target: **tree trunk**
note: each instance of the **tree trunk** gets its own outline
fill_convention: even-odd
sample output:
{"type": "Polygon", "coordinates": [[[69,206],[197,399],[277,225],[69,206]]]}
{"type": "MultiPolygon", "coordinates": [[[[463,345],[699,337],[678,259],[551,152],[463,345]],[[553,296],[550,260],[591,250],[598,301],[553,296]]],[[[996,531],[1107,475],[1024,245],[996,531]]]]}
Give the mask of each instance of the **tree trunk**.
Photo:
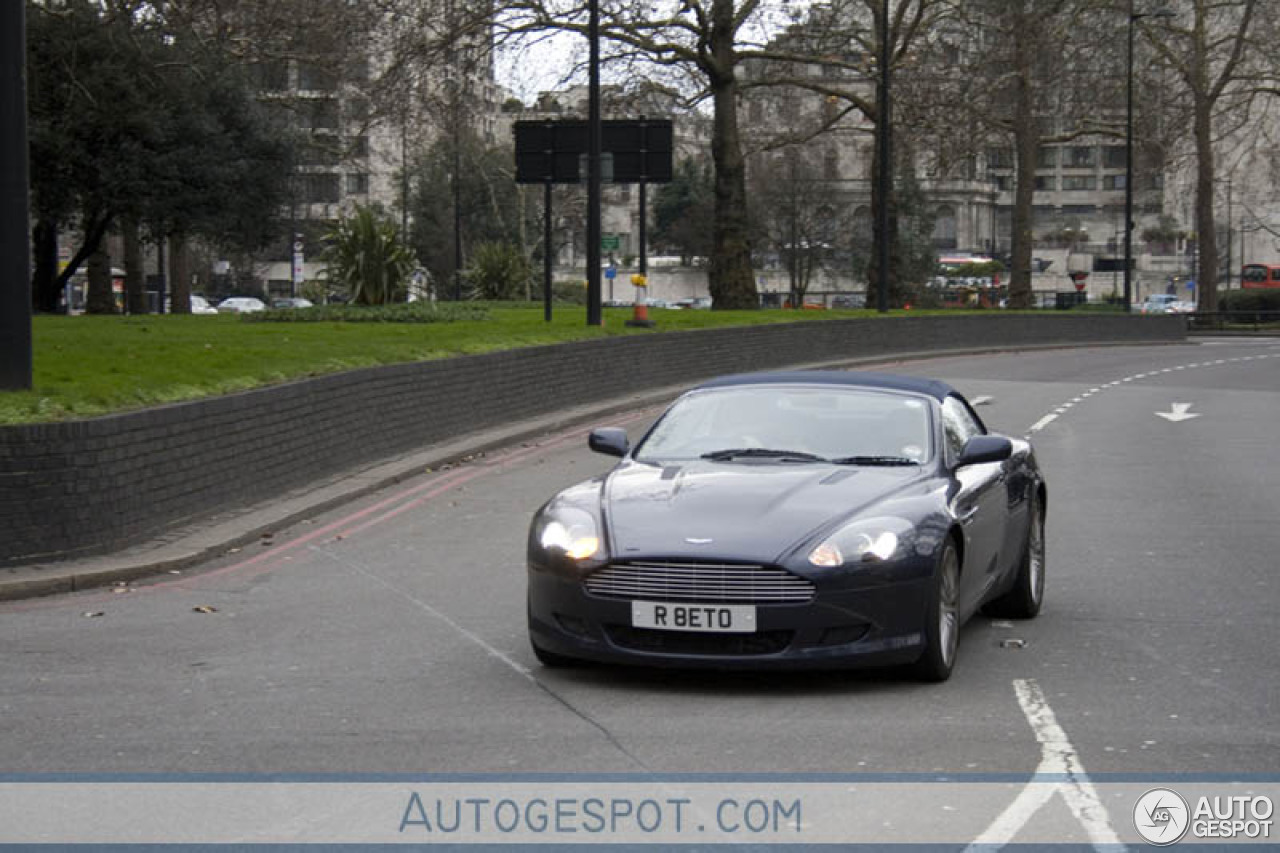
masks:
{"type": "Polygon", "coordinates": [[[1196,97],[1194,125],[1197,167],[1196,192],[1196,222],[1198,257],[1197,282],[1198,310],[1208,312],[1217,311],[1218,250],[1214,208],[1215,162],[1213,148],[1211,120],[1212,105],[1206,100],[1196,97]]]}
{"type": "Polygon", "coordinates": [[[32,285],[32,306],[36,313],[56,313],[59,309],[59,291],[57,269],[57,223],[40,218],[36,223],[33,229],[34,258],[35,262],[32,285]]]}
{"type": "Polygon", "coordinates": [[[712,151],[715,170],[715,218],[713,226],[713,241],[708,266],[709,287],[715,309],[754,309],[760,307],[752,264],[747,213],[745,160],[742,153],[737,112],[737,84],[735,74],[734,40],[736,31],[734,22],[735,10],[733,0],[714,0],[712,7],[713,22],[710,35],[711,67],[707,69],[714,105],[712,151]]]}
{"type": "Polygon", "coordinates": [[[185,234],[178,232],[169,237],[169,289],[171,296],[171,313],[180,314],[189,314],[191,310],[190,305],[191,282],[189,245],[185,234]]]}
{"type": "Polygon", "coordinates": [[[1015,153],[1015,180],[1014,203],[1011,215],[1010,260],[1008,302],[1009,308],[1030,308],[1033,302],[1031,275],[1035,178],[1040,137],[1035,114],[1034,96],[1030,83],[1033,59],[1029,54],[1030,48],[1018,42],[1014,52],[1018,71],[1015,82],[1013,133],[1015,153]]]}
{"type": "Polygon", "coordinates": [[[139,315],[148,313],[147,296],[145,286],[145,275],[139,223],[135,216],[126,216],[122,222],[122,230],[124,253],[126,310],[128,314],[139,315]]]}
{"type": "Polygon", "coordinates": [[[86,305],[86,311],[90,314],[117,314],[117,308],[113,292],[110,257],[99,241],[99,247],[89,256],[87,271],[88,283],[86,305]]]}

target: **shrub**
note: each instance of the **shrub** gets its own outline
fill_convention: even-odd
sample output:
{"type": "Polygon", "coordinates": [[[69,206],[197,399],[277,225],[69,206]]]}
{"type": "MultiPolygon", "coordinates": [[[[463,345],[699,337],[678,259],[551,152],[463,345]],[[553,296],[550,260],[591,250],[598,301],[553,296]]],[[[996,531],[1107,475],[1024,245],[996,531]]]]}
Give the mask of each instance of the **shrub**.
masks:
{"type": "Polygon", "coordinates": [[[1218,303],[1220,311],[1232,313],[1243,312],[1256,312],[1271,311],[1280,312],[1280,288],[1273,289],[1247,289],[1227,291],[1219,294],[1218,303]]]}
{"type": "Polygon", "coordinates": [[[241,314],[243,322],[361,322],[384,323],[440,323],[488,320],[492,315],[486,306],[463,303],[433,304],[425,302],[416,302],[377,306],[341,305],[324,305],[301,309],[283,309],[241,314]]]}
{"type": "Polygon", "coordinates": [[[502,301],[528,298],[531,288],[532,271],[527,260],[518,247],[508,244],[489,242],[477,245],[471,255],[470,264],[464,275],[473,299],[502,301]]]}

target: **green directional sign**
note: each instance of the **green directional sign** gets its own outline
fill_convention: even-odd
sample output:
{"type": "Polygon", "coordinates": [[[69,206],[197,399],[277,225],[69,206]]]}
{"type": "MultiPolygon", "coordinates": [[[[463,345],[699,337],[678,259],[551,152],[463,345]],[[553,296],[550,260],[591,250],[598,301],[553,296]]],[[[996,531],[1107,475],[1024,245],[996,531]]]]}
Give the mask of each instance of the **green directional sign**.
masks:
{"type": "Polygon", "coordinates": [[[601,238],[601,247],[602,251],[618,251],[620,248],[621,239],[619,234],[603,234],[601,238]]]}

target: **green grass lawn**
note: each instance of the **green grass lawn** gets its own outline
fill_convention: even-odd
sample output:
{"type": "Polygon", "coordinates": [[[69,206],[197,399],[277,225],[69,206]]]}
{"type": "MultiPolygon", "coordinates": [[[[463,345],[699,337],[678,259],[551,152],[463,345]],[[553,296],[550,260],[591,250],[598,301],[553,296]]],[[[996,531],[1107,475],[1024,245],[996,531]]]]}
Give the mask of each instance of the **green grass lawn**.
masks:
{"type": "MultiPolygon", "coordinates": [[[[491,307],[490,319],[442,323],[306,323],[242,322],[237,316],[35,316],[33,323],[33,391],[0,392],[0,424],[44,422],[84,417],[227,393],[284,381],[362,367],[443,358],[450,356],[616,335],[656,333],[624,326],[631,309],[606,309],[604,327],[587,327],[582,306],[556,305],[553,323],[544,323],[541,306],[491,307]]],[[[651,310],[661,331],[779,322],[810,321],[875,314],[870,311],[805,311],[771,310],[732,312],[651,310]]]]}

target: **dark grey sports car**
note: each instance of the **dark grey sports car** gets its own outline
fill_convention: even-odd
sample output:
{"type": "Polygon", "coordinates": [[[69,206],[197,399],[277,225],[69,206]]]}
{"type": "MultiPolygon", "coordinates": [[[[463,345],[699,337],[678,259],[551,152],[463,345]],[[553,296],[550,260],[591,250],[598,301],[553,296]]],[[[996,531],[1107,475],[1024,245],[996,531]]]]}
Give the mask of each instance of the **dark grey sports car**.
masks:
{"type": "Polygon", "coordinates": [[[561,665],[577,660],[683,667],[743,668],[911,665],[923,680],[945,680],[953,669],[961,624],[978,610],[1011,617],[1034,617],[1041,607],[1045,574],[1045,483],[1028,442],[990,434],[964,397],[942,382],[881,374],[816,371],[734,376],[711,381],[678,398],[633,449],[622,429],[597,429],[590,437],[591,449],[623,459],[609,473],[560,492],[535,514],[528,541],[528,611],[531,642],[544,665],[561,665]]]}

